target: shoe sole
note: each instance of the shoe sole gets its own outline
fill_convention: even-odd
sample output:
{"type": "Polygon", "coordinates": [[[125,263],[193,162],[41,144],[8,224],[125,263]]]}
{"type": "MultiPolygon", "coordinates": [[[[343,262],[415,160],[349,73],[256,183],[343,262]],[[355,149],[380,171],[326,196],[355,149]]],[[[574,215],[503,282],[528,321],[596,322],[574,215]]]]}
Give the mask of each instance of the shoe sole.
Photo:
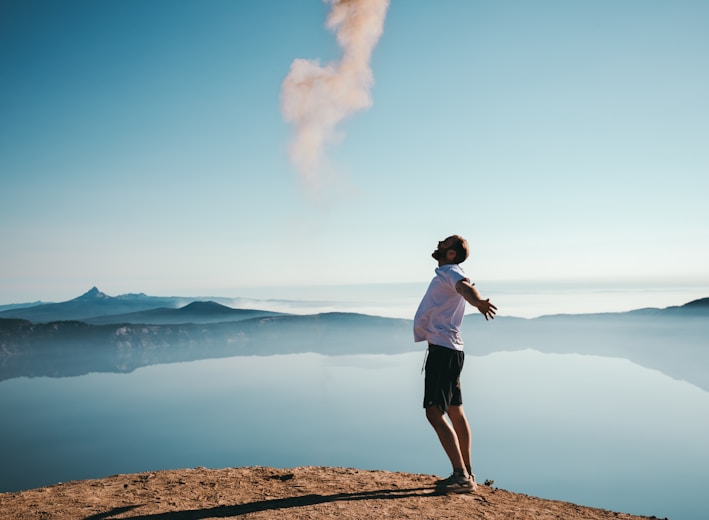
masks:
{"type": "Polygon", "coordinates": [[[476,492],[477,486],[475,484],[469,487],[468,486],[462,487],[437,487],[436,490],[443,494],[460,494],[471,493],[476,492]]]}

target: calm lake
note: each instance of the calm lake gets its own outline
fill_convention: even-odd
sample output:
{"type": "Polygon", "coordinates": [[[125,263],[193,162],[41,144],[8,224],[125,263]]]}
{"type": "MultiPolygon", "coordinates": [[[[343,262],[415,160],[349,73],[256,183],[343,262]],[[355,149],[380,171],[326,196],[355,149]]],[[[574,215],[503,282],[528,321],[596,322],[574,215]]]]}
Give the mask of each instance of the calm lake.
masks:
{"type": "MultiPolygon", "coordinates": [[[[447,475],[451,468],[421,409],[423,351],[408,354],[332,356],[309,354],[229,358],[144,367],[128,374],[95,374],[65,378],[18,378],[0,382],[0,491],[13,491],[78,479],[97,478],[119,473],[202,466],[215,468],[259,465],[285,468],[304,465],[340,466],[447,475]]],[[[474,468],[480,483],[490,478],[498,488],[622,512],[684,520],[706,518],[709,511],[709,392],[622,359],[574,354],[544,354],[531,350],[475,356],[468,352],[463,377],[464,403],[473,429],[474,468]]]]}

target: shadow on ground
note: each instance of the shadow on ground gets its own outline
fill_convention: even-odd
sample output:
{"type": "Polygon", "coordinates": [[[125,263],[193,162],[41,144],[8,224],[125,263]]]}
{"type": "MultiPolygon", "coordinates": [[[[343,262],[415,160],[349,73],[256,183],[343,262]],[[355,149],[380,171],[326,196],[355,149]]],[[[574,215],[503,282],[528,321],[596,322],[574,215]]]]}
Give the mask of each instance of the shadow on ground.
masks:
{"type": "MultiPolygon", "coordinates": [[[[432,496],[437,494],[429,487],[406,489],[387,489],[354,493],[340,493],[332,495],[324,495],[314,494],[270,500],[264,500],[243,504],[183,511],[178,511],[127,517],[133,520],[196,520],[208,518],[226,518],[239,516],[251,513],[308,506],[340,501],[377,500],[389,500],[415,497],[432,496]]],[[[107,512],[89,516],[83,520],[102,520],[139,507],[140,505],[117,508],[107,512]]]]}

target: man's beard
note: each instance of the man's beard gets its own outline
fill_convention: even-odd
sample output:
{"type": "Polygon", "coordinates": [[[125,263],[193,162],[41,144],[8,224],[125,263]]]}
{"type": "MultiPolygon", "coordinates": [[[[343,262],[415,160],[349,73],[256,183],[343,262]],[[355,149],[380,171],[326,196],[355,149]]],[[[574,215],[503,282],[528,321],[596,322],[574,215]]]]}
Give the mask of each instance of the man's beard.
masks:
{"type": "Polygon", "coordinates": [[[436,260],[440,260],[444,255],[444,251],[440,249],[436,249],[432,254],[431,256],[436,260]]]}

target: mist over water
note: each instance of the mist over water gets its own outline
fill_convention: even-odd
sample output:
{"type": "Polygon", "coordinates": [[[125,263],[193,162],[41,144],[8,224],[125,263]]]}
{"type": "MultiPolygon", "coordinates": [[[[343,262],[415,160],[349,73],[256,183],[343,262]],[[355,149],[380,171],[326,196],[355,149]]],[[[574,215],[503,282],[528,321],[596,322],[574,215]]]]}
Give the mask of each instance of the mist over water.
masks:
{"type": "MultiPolygon", "coordinates": [[[[547,281],[543,282],[527,281],[480,281],[477,285],[484,297],[488,297],[498,306],[498,315],[531,318],[545,315],[617,312],[624,312],[641,308],[662,308],[681,305],[693,300],[709,296],[709,279],[688,281],[677,280],[663,281],[547,281]]],[[[246,298],[253,298],[252,304],[264,309],[301,314],[333,311],[354,312],[395,318],[412,319],[419,302],[430,280],[406,283],[266,288],[240,288],[233,291],[246,298]]],[[[475,314],[476,310],[469,306],[466,312],[475,314]]]]}

